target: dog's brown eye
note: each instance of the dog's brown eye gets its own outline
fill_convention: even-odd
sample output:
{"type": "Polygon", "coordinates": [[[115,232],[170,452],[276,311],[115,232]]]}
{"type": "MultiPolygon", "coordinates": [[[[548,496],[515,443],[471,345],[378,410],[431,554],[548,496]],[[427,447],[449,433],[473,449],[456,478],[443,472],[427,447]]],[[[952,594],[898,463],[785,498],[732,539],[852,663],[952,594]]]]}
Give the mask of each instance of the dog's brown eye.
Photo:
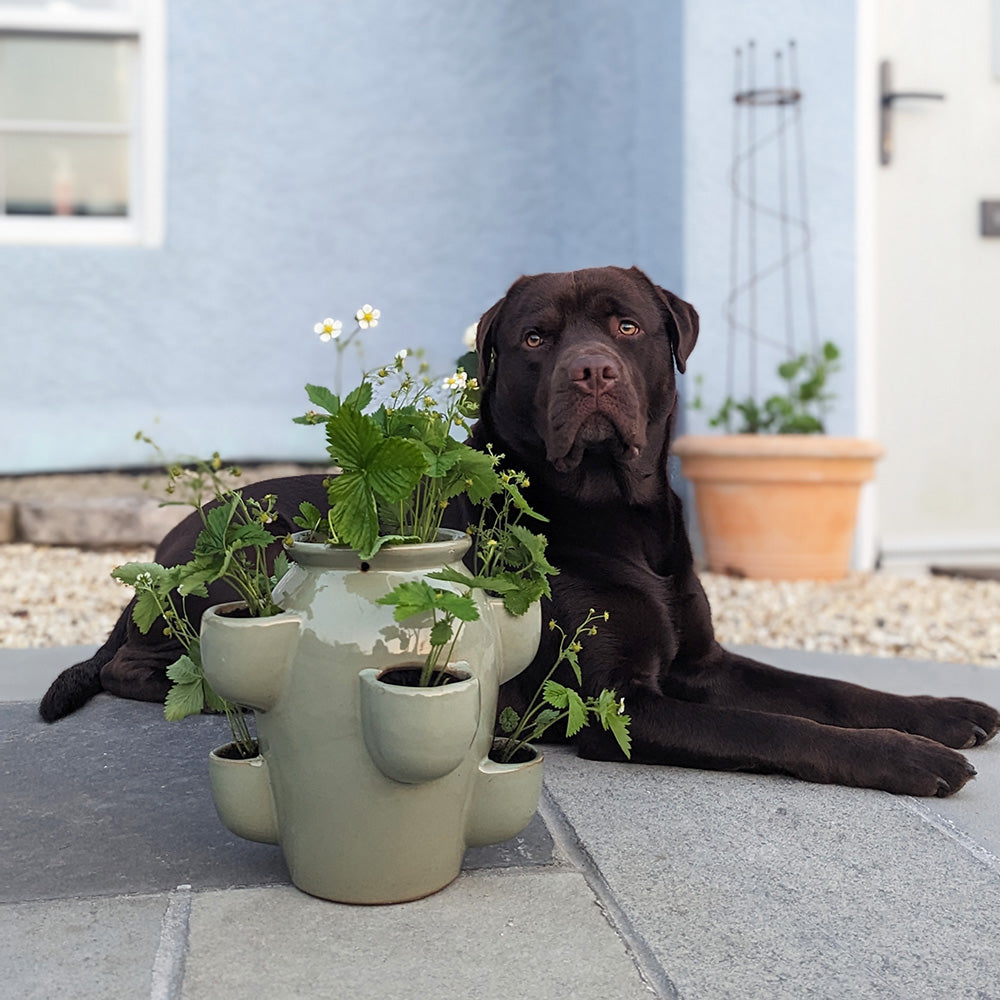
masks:
{"type": "Polygon", "coordinates": [[[633,336],[639,333],[640,331],[638,324],[630,320],[625,319],[619,321],[618,328],[620,334],[627,336],[633,336]]]}
{"type": "Polygon", "coordinates": [[[528,331],[524,336],[523,341],[526,346],[530,348],[536,348],[542,345],[543,339],[540,333],[536,330],[533,329],[528,331]]]}

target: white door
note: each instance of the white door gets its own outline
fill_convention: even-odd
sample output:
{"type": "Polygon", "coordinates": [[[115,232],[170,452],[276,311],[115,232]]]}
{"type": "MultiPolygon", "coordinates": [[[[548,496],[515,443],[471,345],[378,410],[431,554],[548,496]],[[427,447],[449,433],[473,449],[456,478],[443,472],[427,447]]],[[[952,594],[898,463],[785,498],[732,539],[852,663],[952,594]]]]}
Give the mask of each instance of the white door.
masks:
{"type": "Polygon", "coordinates": [[[893,92],[941,92],[944,100],[899,97],[891,102],[891,162],[880,165],[876,138],[858,144],[869,165],[859,162],[860,232],[873,246],[859,249],[859,264],[872,270],[862,281],[861,355],[871,362],[866,389],[872,428],[886,450],[877,481],[873,539],[885,566],[989,562],[1000,566],[1000,238],[980,235],[980,202],[994,199],[1000,224],[1000,53],[994,52],[994,37],[1000,33],[1000,3],[983,0],[860,0],[859,96],[876,104],[867,117],[859,106],[859,128],[872,127],[877,116],[879,62],[888,61],[893,92]]]}

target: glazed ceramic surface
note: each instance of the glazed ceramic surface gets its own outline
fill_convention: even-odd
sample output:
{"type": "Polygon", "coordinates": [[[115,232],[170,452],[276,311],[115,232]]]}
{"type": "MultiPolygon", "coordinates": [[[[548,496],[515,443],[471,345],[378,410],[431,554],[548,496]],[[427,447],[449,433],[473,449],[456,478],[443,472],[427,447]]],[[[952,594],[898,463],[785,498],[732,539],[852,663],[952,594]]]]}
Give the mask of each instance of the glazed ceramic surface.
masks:
{"type": "Polygon", "coordinates": [[[361,724],[366,747],[373,761],[383,774],[397,781],[411,783],[431,781],[445,776],[459,766],[472,745],[480,723],[480,687],[478,677],[469,674],[467,662],[452,664],[454,672],[464,678],[441,686],[421,687],[400,686],[386,681],[384,677],[393,671],[362,670],[359,676],[361,724]]]}
{"type": "MultiPolygon", "coordinates": [[[[382,738],[370,734],[372,711],[362,712],[362,685],[372,687],[370,672],[422,660],[426,653],[430,622],[397,624],[389,607],[375,603],[398,584],[450,564],[458,569],[469,542],[464,534],[450,531],[440,543],[386,547],[367,562],[348,550],[297,540],[286,549],[293,565],[274,594],[286,612],[269,619],[226,618],[223,607],[205,613],[202,628],[202,655],[208,680],[222,696],[257,709],[257,727],[277,819],[278,838],[295,885],[315,895],[345,902],[382,903],[417,898],[440,889],[458,875],[466,846],[512,837],[510,817],[496,818],[494,838],[477,802],[495,780],[481,769],[491,746],[500,676],[509,677],[523,669],[534,655],[540,632],[540,606],[517,619],[498,611],[481,592],[475,592],[481,618],[464,626],[454,655],[467,663],[475,698],[464,697],[462,751],[449,750],[446,773],[433,777],[424,764],[394,777],[383,772],[385,753],[368,749],[382,738]]],[[[538,796],[533,803],[518,830],[529,822],[538,796]]],[[[385,701],[376,690],[371,701],[385,701]]]]}
{"type": "Polygon", "coordinates": [[[209,773],[213,797],[219,817],[231,831],[246,839],[257,842],[274,844],[278,842],[277,818],[271,793],[266,760],[260,755],[249,758],[233,758],[223,754],[232,744],[211,751],[209,773]]]}

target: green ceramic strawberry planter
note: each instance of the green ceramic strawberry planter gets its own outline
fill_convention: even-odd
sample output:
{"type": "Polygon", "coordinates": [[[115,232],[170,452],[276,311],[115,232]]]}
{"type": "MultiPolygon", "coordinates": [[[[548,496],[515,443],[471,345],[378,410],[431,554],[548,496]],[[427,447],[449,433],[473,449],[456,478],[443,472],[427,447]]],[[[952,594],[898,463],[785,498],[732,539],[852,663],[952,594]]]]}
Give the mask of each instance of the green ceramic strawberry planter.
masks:
{"type": "Polygon", "coordinates": [[[236,834],[281,845],[294,884],[312,895],[348,903],[392,903],[419,898],[443,888],[459,874],[465,847],[502,841],[523,830],[535,812],[541,787],[541,757],[523,764],[499,765],[489,759],[499,684],[527,667],[537,648],[541,625],[539,604],[519,619],[506,614],[500,602],[477,596],[480,618],[461,631],[451,666],[458,679],[431,689],[386,684],[381,672],[417,663],[426,653],[426,628],[412,629],[393,621],[392,609],[375,602],[399,584],[450,564],[458,570],[470,540],[460,532],[443,532],[435,543],[387,546],[365,562],[350,550],[295,539],[286,549],[292,566],[274,593],[285,613],[267,618],[228,617],[237,605],[221,605],[204,613],[200,644],[205,674],[220,696],[256,710],[262,762],[235,768],[245,786],[232,800],[225,797],[226,770],[214,764],[213,795],[222,821],[236,834]]]}

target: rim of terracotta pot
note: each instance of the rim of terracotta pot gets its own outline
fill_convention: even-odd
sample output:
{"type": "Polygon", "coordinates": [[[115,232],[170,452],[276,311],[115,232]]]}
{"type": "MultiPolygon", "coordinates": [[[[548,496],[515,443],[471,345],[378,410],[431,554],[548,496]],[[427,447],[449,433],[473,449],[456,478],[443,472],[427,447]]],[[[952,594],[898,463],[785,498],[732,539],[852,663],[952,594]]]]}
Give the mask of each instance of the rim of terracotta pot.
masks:
{"type": "Polygon", "coordinates": [[[877,442],[861,438],[840,436],[795,434],[728,434],[724,435],[685,435],[678,438],[671,444],[671,450],[680,458],[693,455],[716,457],[736,457],[757,456],[779,458],[850,458],[879,459],[885,451],[877,442]]]}
{"type": "Polygon", "coordinates": [[[471,539],[465,532],[441,528],[438,533],[438,541],[427,543],[402,543],[385,545],[369,559],[363,561],[356,551],[346,546],[332,546],[322,542],[305,541],[310,532],[299,532],[291,535],[291,543],[285,540],[284,549],[290,560],[299,564],[338,569],[375,570],[399,571],[424,568],[428,565],[460,561],[471,544],[471,539]]]}

